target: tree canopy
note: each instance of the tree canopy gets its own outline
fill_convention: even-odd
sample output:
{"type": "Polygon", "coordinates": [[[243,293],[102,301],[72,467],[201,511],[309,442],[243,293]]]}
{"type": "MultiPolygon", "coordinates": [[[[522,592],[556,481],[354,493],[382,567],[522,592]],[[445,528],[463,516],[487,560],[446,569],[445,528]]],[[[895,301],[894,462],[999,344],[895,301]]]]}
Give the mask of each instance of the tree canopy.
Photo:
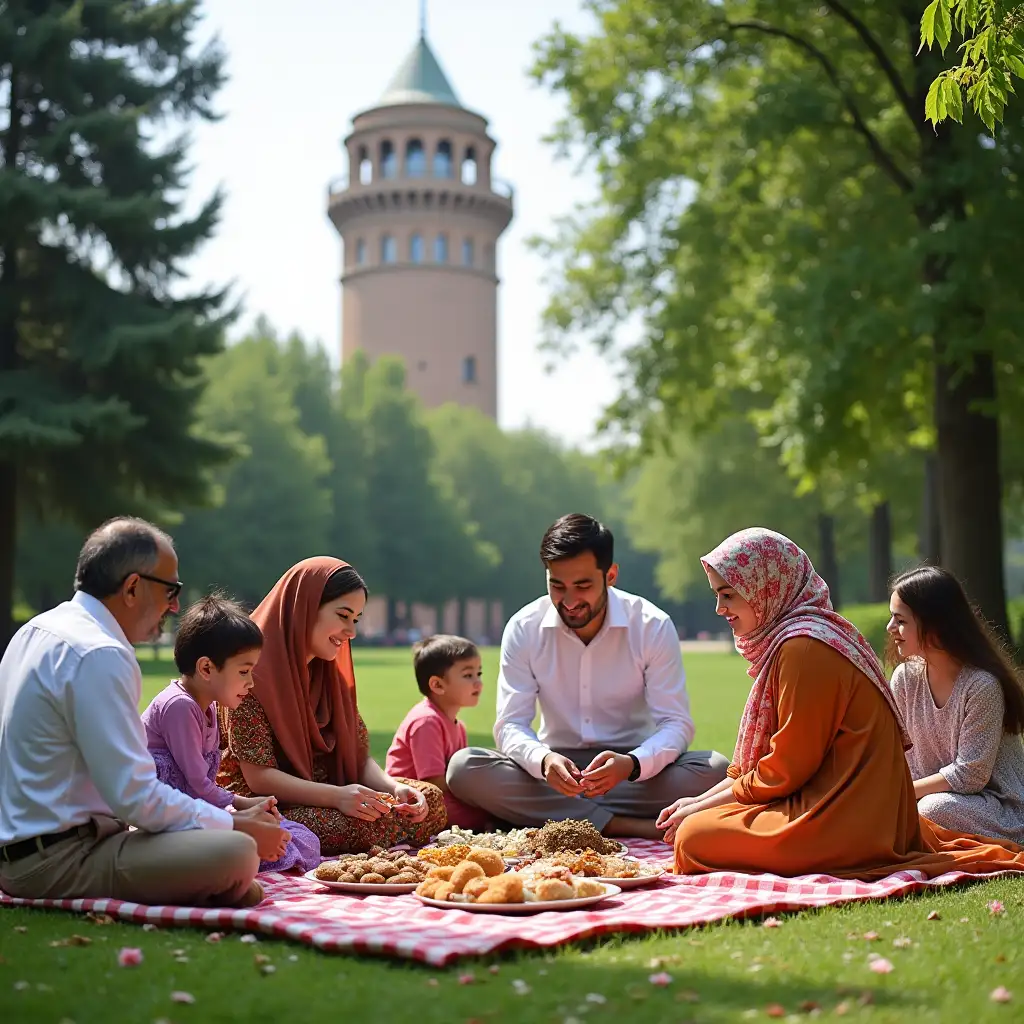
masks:
{"type": "Polygon", "coordinates": [[[198,499],[205,470],[227,456],[228,448],[193,429],[194,412],[203,390],[202,360],[219,349],[229,310],[223,290],[190,288],[184,281],[184,263],[215,230],[222,198],[214,194],[192,216],[186,213],[188,135],[173,133],[193,120],[214,118],[213,100],[223,80],[219,46],[196,47],[199,0],[129,0],[121,3],[9,0],[0,7],[0,648],[10,636],[17,516],[61,516],[92,524],[117,511],[159,512],[169,503],[198,499]]]}
{"type": "Polygon", "coordinates": [[[550,343],[558,346],[583,333],[603,350],[615,345],[620,325],[636,317],[643,325],[640,340],[624,349],[628,383],[610,416],[651,443],[676,431],[708,430],[743,404],[743,414],[804,489],[818,489],[824,506],[834,503],[834,481],[860,477],[877,502],[895,498],[906,485],[890,467],[917,465],[934,450],[943,561],[964,579],[992,621],[1005,625],[1000,419],[1020,422],[1011,398],[1018,385],[1020,293],[1013,281],[1021,255],[1024,208],[1020,191],[1023,123],[1008,118],[998,140],[925,123],[920,113],[941,57],[919,47],[920,6],[907,0],[868,0],[854,7],[834,0],[590,0],[597,28],[587,35],[556,29],[539,44],[535,74],[567,101],[568,113],[554,134],[559,145],[592,161],[600,183],[600,200],[566,219],[542,245],[560,273],[547,314],[550,343]]]}

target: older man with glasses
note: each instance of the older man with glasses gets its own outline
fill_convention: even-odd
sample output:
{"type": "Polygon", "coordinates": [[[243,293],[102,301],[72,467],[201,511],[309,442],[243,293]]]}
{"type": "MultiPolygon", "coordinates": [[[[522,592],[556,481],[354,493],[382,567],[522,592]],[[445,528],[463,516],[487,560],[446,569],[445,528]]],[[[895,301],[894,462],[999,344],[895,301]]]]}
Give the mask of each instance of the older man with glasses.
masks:
{"type": "Polygon", "coordinates": [[[181,584],[172,540],[152,524],[133,518],[117,518],[101,526],[86,541],[77,563],[74,598],[32,619],[17,632],[0,661],[0,889],[12,896],[28,898],[106,897],[148,904],[250,906],[263,898],[255,878],[261,853],[276,849],[282,835],[277,817],[265,805],[235,814],[190,797],[158,781],[138,709],[143,679],[132,644],[158,639],[166,615],[177,611],[181,584]]]}

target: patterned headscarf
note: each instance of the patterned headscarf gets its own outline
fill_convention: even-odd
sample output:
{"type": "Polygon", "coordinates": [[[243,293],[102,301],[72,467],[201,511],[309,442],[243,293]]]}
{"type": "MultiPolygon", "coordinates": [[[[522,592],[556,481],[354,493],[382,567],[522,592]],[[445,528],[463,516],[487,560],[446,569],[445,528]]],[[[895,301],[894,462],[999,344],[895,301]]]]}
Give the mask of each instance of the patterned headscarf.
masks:
{"type": "Polygon", "coordinates": [[[705,568],[713,568],[750,605],[759,623],[755,630],[735,640],[736,649],[750,664],[748,674],[755,679],[743,711],[733,762],[742,774],[751,770],[770,749],[770,741],[778,726],[774,699],[768,681],[773,660],[784,641],[803,635],[820,640],[847,658],[877,686],[900,725],[906,750],[911,744],[878,657],[857,628],[832,608],[828,587],[815,570],[807,554],[785,536],[763,528],[750,528],[732,535],[701,560],[705,568]]]}

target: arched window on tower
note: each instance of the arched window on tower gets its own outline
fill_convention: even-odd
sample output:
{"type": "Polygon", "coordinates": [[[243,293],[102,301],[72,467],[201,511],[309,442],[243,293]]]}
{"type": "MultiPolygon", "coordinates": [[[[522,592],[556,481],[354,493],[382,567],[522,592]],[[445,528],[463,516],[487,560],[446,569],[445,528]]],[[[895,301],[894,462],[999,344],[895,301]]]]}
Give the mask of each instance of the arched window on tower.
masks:
{"type": "Polygon", "coordinates": [[[414,233],[410,239],[410,246],[409,250],[410,262],[415,263],[422,263],[424,256],[424,248],[422,235],[418,233],[414,233]]]}
{"type": "Polygon", "coordinates": [[[366,146],[360,146],[358,153],[358,165],[357,169],[358,177],[359,184],[370,184],[373,179],[373,164],[366,146]]]}
{"type": "Polygon", "coordinates": [[[434,259],[436,263],[447,263],[449,258],[448,237],[446,234],[442,233],[436,236],[434,246],[434,259]]]}
{"type": "Polygon", "coordinates": [[[484,263],[485,269],[493,272],[496,268],[495,259],[495,247],[493,243],[487,243],[485,247],[484,263]]]}
{"type": "Polygon", "coordinates": [[[452,145],[450,141],[443,140],[438,143],[434,156],[433,169],[433,175],[436,178],[449,179],[453,177],[453,160],[452,145]]]}
{"type": "Polygon", "coordinates": [[[462,265],[469,267],[474,266],[475,260],[475,250],[474,243],[472,238],[464,238],[462,245],[462,265]]]}
{"type": "Polygon", "coordinates": [[[395,263],[397,259],[397,247],[395,237],[386,234],[381,237],[381,262],[386,264],[395,263]]]}
{"type": "Polygon", "coordinates": [[[461,166],[461,179],[462,183],[471,185],[476,184],[478,171],[476,154],[474,147],[470,146],[466,150],[461,166]]]}
{"type": "Polygon", "coordinates": [[[356,243],[356,264],[360,266],[364,265],[366,262],[366,243],[364,239],[359,238],[356,243]]]}
{"type": "Polygon", "coordinates": [[[421,139],[409,139],[406,145],[405,164],[405,175],[410,178],[420,178],[426,175],[426,155],[421,139]]]}
{"type": "Polygon", "coordinates": [[[397,157],[391,140],[383,140],[380,144],[380,173],[382,178],[387,179],[394,179],[397,175],[397,157]]]}
{"type": "Polygon", "coordinates": [[[475,384],[477,381],[477,366],[475,356],[465,356],[462,361],[462,382],[466,384],[475,384]]]}

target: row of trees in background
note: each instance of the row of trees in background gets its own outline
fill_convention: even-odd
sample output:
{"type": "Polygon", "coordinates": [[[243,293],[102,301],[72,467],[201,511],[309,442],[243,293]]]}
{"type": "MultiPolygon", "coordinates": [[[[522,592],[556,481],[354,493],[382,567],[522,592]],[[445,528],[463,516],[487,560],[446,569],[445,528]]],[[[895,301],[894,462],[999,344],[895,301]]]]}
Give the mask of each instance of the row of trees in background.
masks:
{"type": "MultiPolygon", "coordinates": [[[[440,605],[449,600],[479,598],[501,602],[508,613],[543,591],[543,571],[538,554],[540,537],[555,517],[577,509],[604,517],[617,532],[617,551],[625,587],[652,594],[655,559],[631,546],[627,530],[628,486],[610,477],[604,459],[564,450],[547,436],[532,429],[505,432],[478,411],[451,406],[426,412],[406,386],[401,361],[352,359],[338,376],[323,350],[295,336],[281,338],[262,320],[250,335],[204,363],[207,384],[197,409],[197,433],[231,447],[233,459],[215,469],[166,523],[176,539],[187,596],[219,587],[255,605],[290,564],[313,553],[333,553],[357,566],[376,593],[388,596],[393,615],[398,601],[440,605]]],[[[18,590],[29,608],[42,608],[68,595],[72,565],[83,534],[81,526],[26,517],[19,541],[18,590]]],[[[706,607],[698,622],[713,623],[706,607]]]]}
{"type": "MultiPolygon", "coordinates": [[[[451,405],[427,411],[406,387],[401,362],[384,358],[371,365],[358,356],[336,374],[323,350],[294,335],[282,339],[262,320],[250,335],[204,362],[207,383],[197,409],[197,433],[231,448],[233,459],[208,472],[202,485],[164,521],[176,539],[187,598],[215,587],[255,605],[289,565],[313,553],[332,553],[357,565],[375,593],[388,596],[394,627],[398,602],[440,605],[449,600],[479,598],[501,602],[508,614],[543,590],[538,541],[549,523],[569,510],[601,516],[616,531],[622,586],[660,601],[689,635],[716,622],[698,558],[732,530],[759,523],[788,532],[812,551],[839,596],[864,601],[871,589],[865,569],[869,520],[855,503],[825,510],[816,493],[796,496],[793,482],[749,424],[737,419],[652,454],[624,476],[617,475],[610,457],[567,450],[534,429],[504,431],[478,411],[451,405]]],[[[19,543],[18,582],[23,600],[32,608],[46,607],[67,595],[82,526],[26,517],[19,543]]],[[[912,547],[913,517],[906,501],[897,504],[896,539],[904,552],[912,547]]]]}
{"type": "Polygon", "coordinates": [[[1024,296],[1018,284],[1024,253],[1024,107],[1010,103],[995,137],[967,110],[963,125],[925,123],[925,98],[944,61],[938,51],[920,47],[920,0],[598,0],[598,31],[585,37],[556,29],[539,44],[536,75],[564,98],[569,110],[556,139],[567,151],[588,157],[598,172],[601,196],[542,243],[562,275],[547,314],[554,345],[580,332],[604,350],[613,348],[623,322],[641,320],[642,338],[624,353],[628,385],[610,418],[651,447],[749,426],[748,493],[755,498],[765,461],[781,461],[801,493],[813,493],[824,539],[833,514],[858,501],[873,522],[873,576],[883,580],[890,537],[918,518],[921,556],[939,559],[962,578],[991,621],[1005,627],[1004,520],[1008,500],[1020,508],[1024,296]]]}

